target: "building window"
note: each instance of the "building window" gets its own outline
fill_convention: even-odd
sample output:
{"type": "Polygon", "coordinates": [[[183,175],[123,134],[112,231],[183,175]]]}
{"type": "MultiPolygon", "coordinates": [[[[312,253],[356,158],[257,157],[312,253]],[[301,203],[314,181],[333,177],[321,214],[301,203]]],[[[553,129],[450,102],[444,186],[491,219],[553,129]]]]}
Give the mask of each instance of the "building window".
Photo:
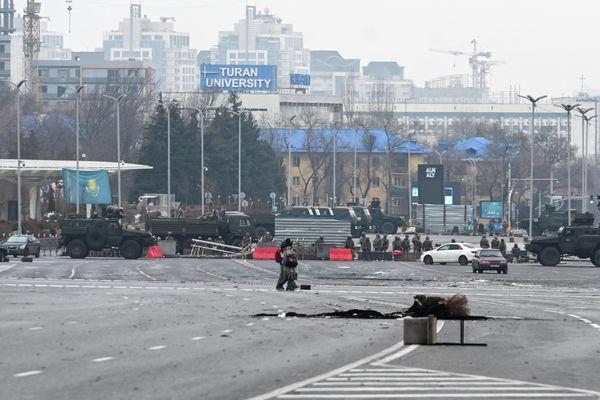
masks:
{"type": "Polygon", "coordinates": [[[394,186],[399,187],[403,186],[402,185],[402,181],[401,177],[397,176],[394,176],[394,186]]]}
{"type": "Polygon", "coordinates": [[[41,92],[45,94],[47,93],[47,85],[42,85],[41,88],[41,92]]]}
{"type": "Polygon", "coordinates": [[[57,96],[58,98],[62,98],[65,93],[67,88],[64,86],[58,86],[57,89],[57,96]]]}
{"type": "Polygon", "coordinates": [[[298,176],[294,176],[292,179],[292,184],[295,186],[299,186],[300,184],[300,177],[298,176]]]}
{"type": "Polygon", "coordinates": [[[300,196],[294,196],[292,199],[292,205],[296,206],[301,204],[300,200],[300,196]]]}
{"type": "Polygon", "coordinates": [[[380,185],[380,178],[378,177],[373,177],[371,181],[373,186],[375,187],[379,187],[380,185]]]}
{"type": "Polygon", "coordinates": [[[292,163],[294,167],[300,167],[300,157],[295,157],[297,156],[293,157],[293,161],[292,163]]]}

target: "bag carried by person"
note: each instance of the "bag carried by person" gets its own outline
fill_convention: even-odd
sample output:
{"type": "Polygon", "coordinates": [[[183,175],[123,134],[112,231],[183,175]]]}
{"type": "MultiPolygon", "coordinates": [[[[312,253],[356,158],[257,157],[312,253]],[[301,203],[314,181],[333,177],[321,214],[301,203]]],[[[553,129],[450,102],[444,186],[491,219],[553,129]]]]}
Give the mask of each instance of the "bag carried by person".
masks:
{"type": "Polygon", "coordinates": [[[298,261],[294,250],[291,246],[286,248],[283,252],[283,256],[284,266],[289,267],[297,267],[298,263],[298,261]]]}
{"type": "Polygon", "coordinates": [[[275,261],[279,264],[281,264],[283,260],[282,254],[283,250],[277,250],[275,253],[275,261]]]}

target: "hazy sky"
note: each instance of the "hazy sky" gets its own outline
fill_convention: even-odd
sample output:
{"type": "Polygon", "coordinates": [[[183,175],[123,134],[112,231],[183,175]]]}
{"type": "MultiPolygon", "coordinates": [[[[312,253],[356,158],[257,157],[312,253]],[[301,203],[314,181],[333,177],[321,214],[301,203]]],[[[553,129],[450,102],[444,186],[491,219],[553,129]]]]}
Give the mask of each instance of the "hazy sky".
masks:
{"type": "MultiPolygon", "coordinates": [[[[447,48],[469,50],[471,39],[476,38],[485,50],[492,52],[493,58],[507,62],[492,69],[491,83],[493,90],[507,90],[510,84],[519,84],[523,93],[559,95],[571,94],[581,86],[580,76],[585,76],[584,85],[586,90],[600,89],[600,53],[597,42],[600,37],[600,0],[565,1],[549,0],[275,0],[249,0],[248,4],[255,5],[260,9],[268,7],[275,16],[294,24],[294,29],[304,33],[305,46],[310,49],[337,49],[346,58],[360,58],[363,65],[372,60],[393,60],[405,66],[405,76],[420,85],[426,80],[439,76],[456,73],[469,73],[467,57],[430,52],[432,48],[447,48]]],[[[234,22],[244,17],[245,0],[141,0],[143,13],[156,20],[161,16],[175,17],[177,30],[190,32],[192,46],[205,50],[216,43],[218,30],[231,30],[234,22]]],[[[129,0],[72,0],[72,33],[68,34],[66,0],[42,0],[42,15],[51,18],[50,29],[66,32],[66,46],[76,50],[92,50],[102,46],[102,32],[117,28],[118,21],[128,16],[129,0]]],[[[26,0],[16,0],[17,9],[22,10],[26,0]]]]}

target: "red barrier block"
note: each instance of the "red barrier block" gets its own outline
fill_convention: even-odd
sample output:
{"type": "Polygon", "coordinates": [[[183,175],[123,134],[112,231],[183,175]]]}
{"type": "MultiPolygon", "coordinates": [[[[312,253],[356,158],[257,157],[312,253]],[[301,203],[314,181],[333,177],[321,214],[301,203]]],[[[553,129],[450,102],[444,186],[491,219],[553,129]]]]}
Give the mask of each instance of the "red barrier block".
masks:
{"type": "Polygon", "coordinates": [[[279,252],[279,248],[263,247],[258,247],[254,249],[253,255],[253,259],[258,260],[275,260],[275,255],[278,250],[279,252]]]}
{"type": "Polygon", "coordinates": [[[401,250],[393,250],[393,255],[396,256],[404,256],[405,254],[405,252],[401,250]]]}
{"type": "Polygon", "coordinates": [[[353,259],[352,249],[340,248],[330,248],[329,256],[329,260],[336,261],[352,261],[353,259]]]}
{"type": "Polygon", "coordinates": [[[147,251],[146,258],[163,258],[164,256],[160,246],[149,246],[147,251]]]}

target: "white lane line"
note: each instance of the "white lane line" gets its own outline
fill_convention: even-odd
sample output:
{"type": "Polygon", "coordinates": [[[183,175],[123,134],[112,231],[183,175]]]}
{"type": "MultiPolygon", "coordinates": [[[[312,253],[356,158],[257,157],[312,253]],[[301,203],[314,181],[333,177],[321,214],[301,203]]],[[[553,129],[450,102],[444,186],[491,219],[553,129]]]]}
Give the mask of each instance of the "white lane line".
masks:
{"type": "Polygon", "coordinates": [[[224,280],[230,280],[230,278],[216,274],[206,271],[202,270],[198,265],[195,269],[199,272],[204,273],[213,277],[224,280]]]}
{"type": "Polygon", "coordinates": [[[156,281],[157,279],[151,276],[140,270],[140,266],[138,264],[136,267],[137,272],[138,272],[142,275],[152,280],[152,281],[156,281]]]}
{"type": "Polygon", "coordinates": [[[252,322],[245,324],[247,326],[252,326],[255,324],[252,322]]]}
{"type": "Polygon", "coordinates": [[[71,270],[71,273],[69,277],[67,278],[69,279],[73,279],[75,275],[75,271],[76,265],[74,265],[71,270]]]}
{"type": "Polygon", "coordinates": [[[244,260],[233,259],[233,261],[234,261],[241,265],[246,266],[253,269],[270,274],[275,276],[279,276],[279,273],[275,272],[265,269],[262,268],[252,264],[251,263],[244,259],[244,260]]]}
{"type": "Polygon", "coordinates": [[[32,327],[28,329],[31,331],[41,330],[44,328],[40,326],[35,326],[37,327],[32,327]]]}
{"type": "Polygon", "coordinates": [[[159,346],[154,346],[147,349],[148,350],[152,351],[159,350],[166,348],[166,346],[164,345],[157,345],[159,346]]]}
{"type": "Polygon", "coordinates": [[[33,370],[31,371],[30,371],[19,373],[12,375],[15,377],[26,377],[40,374],[43,372],[40,370],[33,370]]]}
{"type": "Polygon", "coordinates": [[[423,398],[512,398],[519,398],[523,399],[532,398],[554,398],[559,399],[569,397],[589,397],[589,395],[577,393],[432,393],[394,394],[390,393],[386,394],[313,394],[282,395],[277,398],[294,399],[321,399],[325,398],[332,399],[363,399],[400,398],[410,399],[423,398]]]}
{"type": "Polygon", "coordinates": [[[190,340],[197,341],[204,339],[204,337],[202,336],[198,336],[194,337],[190,340]]]}
{"type": "Polygon", "coordinates": [[[221,331],[221,333],[230,333],[234,331],[230,329],[226,329],[226,330],[221,331]]]}
{"type": "Polygon", "coordinates": [[[0,273],[7,271],[16,266],[18,264],[10,264],[6,266],[7,267],[0,268],[0,273]]]}
{"type": "Polygon", "coordinates": [[[112,357],[108,356],[106,357],[97,358],[90,361],[98,363],[109,361],[115,359],[112,357]]]}
{"type": "Polygon", "coordinates": [[[566,314],[569,316],[573,318],[577,319],[594,328],[600,330],[600,325],[593,322],[583,317],[573,314],[566,314]]]}

